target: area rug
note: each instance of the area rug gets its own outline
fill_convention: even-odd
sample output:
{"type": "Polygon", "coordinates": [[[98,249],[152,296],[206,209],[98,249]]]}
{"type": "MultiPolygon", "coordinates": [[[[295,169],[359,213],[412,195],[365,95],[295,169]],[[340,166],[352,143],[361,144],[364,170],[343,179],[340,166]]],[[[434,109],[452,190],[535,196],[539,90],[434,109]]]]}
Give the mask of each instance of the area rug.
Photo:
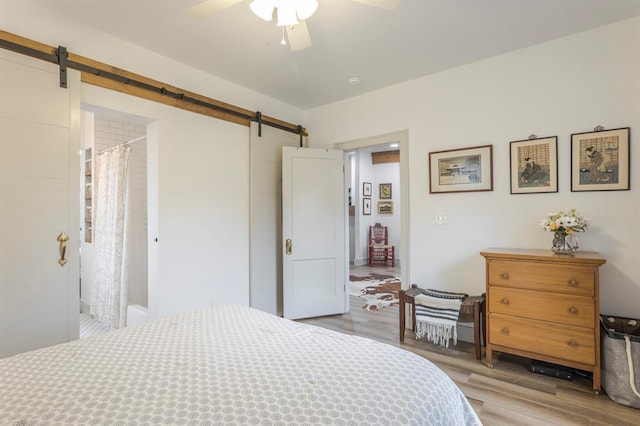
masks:
{"type": "Polygon", "coordinates": [[[389,306],[393,306],[398,305],[398,293],[400,289],[400,277],[398,276],[371,273],[367,276],[362,277],[350,275],[350,295],[364,299],[362,309],[374,312],[389,306]]]}

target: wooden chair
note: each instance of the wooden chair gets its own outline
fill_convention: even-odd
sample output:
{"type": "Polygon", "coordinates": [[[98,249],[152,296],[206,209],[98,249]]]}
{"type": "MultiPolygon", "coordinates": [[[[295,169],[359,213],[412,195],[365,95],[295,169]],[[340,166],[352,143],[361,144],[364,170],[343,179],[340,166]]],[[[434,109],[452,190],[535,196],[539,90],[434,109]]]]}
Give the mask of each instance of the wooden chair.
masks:
{"type": "Polygon", "coordinates": [[[388,229],[386,226],[382,226],[379,222],[374,225],[369,227],[369,249],[368,260],[369,266],[373,266],[375,264],[388,264],[391,266],[395,266],[395,247],[388,244],[388,229]]]}

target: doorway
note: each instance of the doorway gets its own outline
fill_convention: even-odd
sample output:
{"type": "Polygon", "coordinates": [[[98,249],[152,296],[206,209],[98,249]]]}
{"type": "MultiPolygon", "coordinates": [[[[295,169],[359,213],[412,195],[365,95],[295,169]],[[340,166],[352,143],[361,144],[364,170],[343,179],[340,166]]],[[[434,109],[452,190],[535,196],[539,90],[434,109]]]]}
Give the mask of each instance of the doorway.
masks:
{"type": "Polygon", "coordinates": [[[407,288],[410,281],[409,272],[409,236],[408,139],[407,130],[335,144],[335,148],[345,150],[347,179],[345,191],[350,205],[348,238],[350,275],[361,276],[365,274],[378,273],[382,275],[400,275],[401,288],[407,288]],[[368,266],[368,228],[377,222],[382,222],[389,227],[390,242],[396,247],[396,261],[394,265],[368,266]],[[372,157],[381,152],[394,152],[397,160],[373,164],[372,157]],[[378,202],[382,202],[379,214],[378,202]],[[385,193],[388,188],[392,194],[385,193]],[[385,192],[381,198],[380,190],[385,192]]]}
{"type": "Polygon", "coordinates": [[[111,328],[143,322],[148,318],[148,242],[147,125],[151,120],[145,118],[92,106],[83,106],[81,122],[82,135],[81,166],[81,208],[82,227],[80,248],[80,337],[85,337],[111,328]],[[104,317],[95,306],[96,298],[96,283],[101,281],[96,274],[96,269],[103,269],[95,265],[106,257],[99,254],[96,245],[96,233],[104,233],[105,229],[98,229],[101,222],[96,220],[98,197],[95,181],[105,179],[105,167],[100,167],[103,155],[126,147],[128,160],[127,213],[126,249],[121,250],[126,254],[126,259],[121,263],[126,264],[126,280],[129,284],[122,287],[123,295],[120,299],[120,319],[109,324],[98,322],[95,317],[104,317]]]}

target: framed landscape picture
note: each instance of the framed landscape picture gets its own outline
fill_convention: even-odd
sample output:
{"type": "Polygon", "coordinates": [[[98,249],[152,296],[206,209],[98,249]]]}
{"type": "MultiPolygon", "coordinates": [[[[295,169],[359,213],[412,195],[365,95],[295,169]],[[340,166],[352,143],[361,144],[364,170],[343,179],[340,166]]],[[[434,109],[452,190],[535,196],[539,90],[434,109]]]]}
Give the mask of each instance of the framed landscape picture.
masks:
{"type": "Polygon", "coordinates": [[[510,142],[510,170],[511,194],[519,194],[558,192],[558,172],[557,149],[557,136],[539,138],[510,142]]]}
{"type": "Polygon", "coordinates": [[[461,149],[433,152],[429,152],[430,193],[441,193],[483,191],[493,191],[492,166],[492,144],[461,149]]]}
{"type": "Polygon", "coordinates": [[[576,133],[571,135],[571,191],[630,190],[630,127],[610,130],[596,130],[592,132],[576,133]]]}
{"type": "Polygon", "coordinates": [[[393,214],[393,201],[378,201],[378,214],[393,214]]]}

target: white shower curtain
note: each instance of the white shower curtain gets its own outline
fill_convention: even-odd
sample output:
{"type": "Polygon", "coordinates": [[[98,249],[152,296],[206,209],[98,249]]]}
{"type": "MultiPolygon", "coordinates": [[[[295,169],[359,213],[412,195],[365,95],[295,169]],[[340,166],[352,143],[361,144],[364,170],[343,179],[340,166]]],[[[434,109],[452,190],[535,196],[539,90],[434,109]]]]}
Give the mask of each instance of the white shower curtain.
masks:
{"type": "Polygon", "coordinates": [[[126,321],[128,283],[128,246],[131,202],[130,163],[129,159],[131,148],[126,145],[120,145],[97,154],[95,169],[94,213],[95,215],[94,228],[95,260],[94,287],[91,293],[90,311],[93,316],[111,329],[125,327],[126,321]]]}

